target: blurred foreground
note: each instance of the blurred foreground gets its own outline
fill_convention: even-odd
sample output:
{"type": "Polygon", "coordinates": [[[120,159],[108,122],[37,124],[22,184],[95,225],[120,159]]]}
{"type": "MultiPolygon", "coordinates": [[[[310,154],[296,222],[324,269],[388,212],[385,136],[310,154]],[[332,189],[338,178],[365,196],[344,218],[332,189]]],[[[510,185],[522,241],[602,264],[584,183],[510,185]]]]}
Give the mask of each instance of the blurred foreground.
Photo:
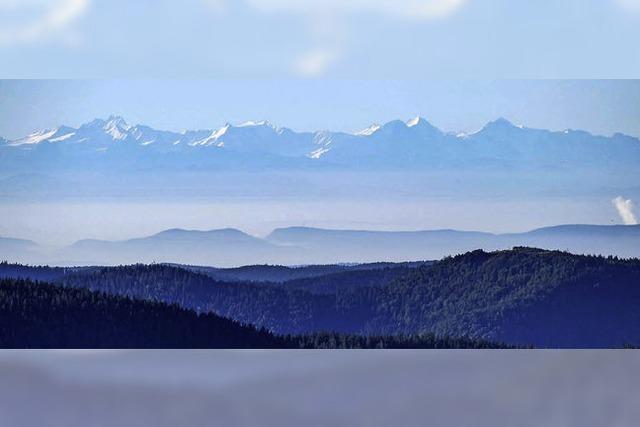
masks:
{"type": "Polygon", "coordinates": [[[640,371],[640,359],[634,351],[267,351],[224,350],[220,351],[5,351],[0,354],[0,426],[140,426],[215,425],[226,426],[427,425],[485,426],[504,425],[535,426],[617,426],[636,425],[640,415],[640,386],[636,380],[640,371]]]}

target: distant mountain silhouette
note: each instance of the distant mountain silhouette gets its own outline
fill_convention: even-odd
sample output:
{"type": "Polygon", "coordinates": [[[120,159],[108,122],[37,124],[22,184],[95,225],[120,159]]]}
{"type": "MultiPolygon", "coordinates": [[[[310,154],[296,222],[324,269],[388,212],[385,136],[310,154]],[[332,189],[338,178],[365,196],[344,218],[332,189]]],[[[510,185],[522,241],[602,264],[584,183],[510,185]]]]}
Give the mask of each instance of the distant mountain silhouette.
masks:
{"type": "Polygon", "coordinates": [[[274,251],[283,250],[264,240],[254,237],[235,229],[227,229],[202,231],[175,229],[167,230],[148,237],[119,241],[83,240],[77,242],[63,250],[63,259],[76,260],[83,264],[105,264],[165,262],[174,262],[209,265],[234,265],[240,260],[270,259],[274,251]]]}
{"type": "Polygon", "coordinates": [[[334,257],[344,260],[359,261],[365,259],[374,259],[390,261],[429,259],[439,259],[447,255],[453,255],[477,249],[491,250],[506,249],[516,246],[528,246],[564,250],[578,254],[591,254],[614,255],[626,257],[640,257],[640,225],[561,225],[552,227],[546,227],[523,233],[497,234],[454,230],[440,230],[405,232],[345,230],[329,230],[301,227],[293,227],[274,230],[267,238],[269,242],[300,247],[314,253],[323,254],[331,253],[334,257]]]}
{"type": "Polygon", "coordinates": [[[36,242],[29,240],[12,238],[0,237],[0,260],[10,260],[20,262],[28,262],[38,258],[38,246],[36,242]]]}
{"type": "MultiPolygon", "coordinates": [[[[527,246],[568,251],[577,254],[615,255],[622,257],[640,257],[640,225],[560,225],[519,233],[496,234],[470,231],[447,230],[401,231],[334,230],[303,227],[278,228],[265,238],[258,238],[235,229],[225,229],[205,231],[173,229],[164,231],[151,236],[120,241],[82,240],[60,250],[44,251],[33,242],[17,240],[0,240],[0,251],[5,248],[1,259],[31,263],[44,263],[60,265],[105,265],[147,263],[173,263],[199,266],[232,267],[263,264],[296,266],[303,265],[349,263],[396,262],[433,260],[478,249],[488,250],[509,249],[515,246],[527,246]]],[[[216,271],[217,277],[225,280],[233,275],[251,280],[255,275],[246,267],[235,272],[216,271]]],[[[277,281],[295,277],[296,271],[282,270],[272,273],[277,281]]]]}

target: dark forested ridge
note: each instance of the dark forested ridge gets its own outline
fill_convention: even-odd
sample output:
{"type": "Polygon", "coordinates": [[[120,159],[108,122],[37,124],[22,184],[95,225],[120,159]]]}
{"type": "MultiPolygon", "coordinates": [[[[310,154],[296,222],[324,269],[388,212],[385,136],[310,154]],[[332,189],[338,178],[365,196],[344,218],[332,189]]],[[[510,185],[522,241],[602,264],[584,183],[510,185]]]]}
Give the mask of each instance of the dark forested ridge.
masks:
{"type": "Polygon", "coordinates": [[[172,303],[203,313],[209,312],[267,329],[278,334],[310,334],[326,331],[364,336],[412,336],[434,333],[438,336],[463,336],[512,344],[545,347],[617,347],[640,344],[640,260],[608,257],[574,255],[569,253],[528,248],[515,248],[511,250],[491,252],[475,251],[421,266],[394,265],[368,269],[343,271],[279,282],[241,281],[226,282],[214,279],[205,274],[170,265],[140,265],[120,267],[107,267],[67,274],[58,279],[58,284],[66,287],[83,288],[140,299],[172,303]]]}
{"type": "MultiPolygon", "coordinates": [[[[347,301],[343,303],[338,294],[348,293],[349,289],[365,286],[381,286],[413,269],[414,263],[391,264],[387,263],[369,264],[370,270],[360,270],[354,266],[322,266],[328,271],[341,271],[312,279],[308,278],[279,283],[252,281],[240,281],[226,282],[213,279],[206,274],[196,272],[176,266],[160,264],[94,268],[85,267],[74,270],[52,269],[45,267],[25,267],[13,264],[0,264],[0,276],[11,277],[53,280],[64,286],[88,289],[133,298],[171,303],[200,312],[212,312],[282,334],[304,334],[320,331],[336,331],[344,333],[358,333],[369,312],[367,308],[358,311],[347,301]]],[[[251,266],[253,271],[264,266],[251,266]]],[[[319,266],[312,266],[312,271],[316,271],[319,266]]],[[[272,266],[266,269],[272,271],[272,266]]]]}
{"type": "Polygon", "coordinates": [[[378,303],[379,311],[366,327],[378,333],[427,330],[454,335],[458,333],[513,343],[527,343],[543,347],[614,347],[640,342],[640,313],[637,309],[640,303],[640,259],[623,260],[615,257],[580,256],[558,251],[550,251],[528,248],[514,248],[513,250],[492,252],[476,251],[443,260],[428,268],[422,268],[384,288],[374,298],[378,303]]]}
{"type": "Polygon", "coordinates": [[[0,279],[0,348],[505,348],[500,344],[465,338],[438,337],[432,334],[387,337],[383,336],[367,337],[330,333],[321,333],[304,336],[277,336],[211,313],[201,314],[172,305],[148,301],[134,300],[81,289],[66,288],[45,283],[19,279],[0,279]]]}
{"type": "MultiPolygon", "coordinates": [[[[397,264],[397,265],[368,269],[342,271],[319,276],[294,279],[283,282],[282,288],[302,290],[318,295],[327,294],[335,294],[353,289],[385,286],[391,283],[396,279],[412,272],[417,266],[397,264]]],[[[431,264],[424,263],[423,266],[431,264]]]]}
{"type": "Polygon", "coordinates": [[[195,266],[176,264],[168,264],[174,266],[201,273],[220,281],[234,281],[273,282],[278,283],[301,279],[309,279],[343,272],[374,271],[385,269],[406,268],[414,268],[433,263],[433,261],[416,261],[412,262],[402,262],[398,263],[384,262],[357,264],[332,264],[293,266],[270,265],[252,265],[230,268],[221,268],[201,266],[195,266]]]}
{"type": "Polygon", "coordinates": [[[0,279],[5,278],[19,278],[44,281],[50,281],[59,280],[68,275],[77,274],[83,272],[91,272],[99,267],[54,267],[43,265],[39,266],[23,265],[4,261],[0,263],[0,279]]]}
{"type": "Polygon", "coordinates": [[[0,279],[0,347],[5,348],[212,348],[279,347],[283,345],[281,340],[268,333],[210,313],[201,315],[174,305],[161,304],[149,301],[136,301],[81,289],[71,289],[23,280],[0,279]]]}

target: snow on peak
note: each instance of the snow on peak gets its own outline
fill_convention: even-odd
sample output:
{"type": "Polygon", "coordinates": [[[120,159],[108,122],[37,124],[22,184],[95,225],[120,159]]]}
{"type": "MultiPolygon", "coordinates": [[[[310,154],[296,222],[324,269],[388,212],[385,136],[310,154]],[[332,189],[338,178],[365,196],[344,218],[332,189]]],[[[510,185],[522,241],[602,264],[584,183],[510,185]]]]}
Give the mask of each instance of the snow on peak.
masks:
{"type": "Polygon", "coordinates": [[[104,125],[103,128],[113,139],[117,140],[121,140],[127,138],[127,133],[131,128],[122,117],[116,116],[110,116],[107,121],[104,125]]]}
{"type": "Polygon", "coordinates": [[[419,116],[415,116],[417,117],[411,119],[406,122],[407,127],[413,127],[425,121],[424,119],[419,116]]]}
{"type": "Polygon", "coordinates": [[[270,122],[269,122],[265,120],[260,120],[262,121],[246,121],[236,126],[239,127],[253,127],[264,126],[273,127],[270,122]]]}
{"type": "Polygon", "coordinates": [[[278,134],[283,134],[286,129],[281,127],[278,127],[266,120],[259,121],[246,121],[234,127],[239,128],[265,128],[273,131],[278,134]]]}
{"type": "Polygon", "coordinates": [[[355,135],[362,136],[370,136],[381,128],[381,125],[375,123],[362,130],[355,133],[355,135]]]}
{"type": "Polygon", "coordinates": [[[129,127],[127,123],[123,117],[116,115],[110,115],[107,120],[107,124],[114,124],[125,127],[129,127]]]}
{"type": "Polygon", "coordinates": [[[226,124],[223,127],[213,132],[212,133],[209,138],[215,140],[219,139],[221,137],[227,133],[231,126],[230,124],[226,124]]]}
{"type": "Polygon", "coordinates": [[[188,145],[195,146],[208,146],[212,145],[220,147],[224,147],[224,141],[217,141],[227,133],[231,126],[231,125],[227,123],[223,127],[219,129],[214,131],[210,134],[204,138],[194,141],[188,145]]]}
{"type": "Polygon", "coordinates": [[[429,122],[425,119],[417,115],[416,117],[405,122],[406,127],[409,128],[419,129],[423,131],[430,132],[441,133],[441,131],[435,127],[429,122]]]}
{"type": "Polygon", "coordinates": [[[331,150],[331,148],[325,147],[321,147],[311,152],[308,156],[312,159],[320,159],[323,155],[331,150]]]}
{"type": "Polygon", "coordinates": [[[28,135],[22,138],[9,142],[9,145],[17,146],[20,145],[29,145],[38,144],[44,142],[59,142],[70,138],[75,135],[76,130],[67,126],[60,126],[60,127],[53,129],[42,130],[28,135]]]}
{"type": "Polygon", "coordinates": [[[49,142],[58,142],[63,141],[72,137],[75,135],[75,130],[74,132],[70,132],[60,136],[55,137],[50,139],[49,142]]]}
{"type": "Polygon", "coordinates": [[[55,129],[44,130],[30,134],[22,138],[12,141],[10,145],[24,145],[37,144],[46,140],[50,138],[55,135],[58,130],[57,128],[55,129]]]}

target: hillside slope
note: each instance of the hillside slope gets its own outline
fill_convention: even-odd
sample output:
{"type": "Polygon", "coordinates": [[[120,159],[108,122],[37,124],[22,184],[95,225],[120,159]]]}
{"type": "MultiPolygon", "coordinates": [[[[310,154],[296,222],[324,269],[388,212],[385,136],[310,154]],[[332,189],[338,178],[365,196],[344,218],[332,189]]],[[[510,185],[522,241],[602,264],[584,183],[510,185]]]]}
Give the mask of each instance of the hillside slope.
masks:
{"type": "Polygon", "coordinates": [[[212,314],[198,315],[194,312],[182,308],[149,301],[138,301],[92,292],[85,289],[66,289],[46,284],[27,281],[2,279],[0,283],[0,347],[5,348],[227,348],[278,347],[283,345],[281,340],[265,331],[261,331],[212,314]]]}
{"type": "Polygon", "coordinates": [[[563,252],[524,248],[516,248],[509,251],[492,252],[476,251],[444,260],[428,268],[421,268],[383,289],[368,301],[375,304],[379,311],[367,325],[369,332],[430,330],[437,333],[460,334],[545,347],[606,347],[640,343],[640,314],[637,309],[640,299],[640,260],[621,260],[612,257],[578,256],[563,252]]]}
{"type": "Polygon", "coordinates": [[[433,334],[425,334],[409,336],[362,336],[331,333],[314,334],[302,336],[275,336],[264,330],[258,330],[212,314],[199,314],[174,305],[116,297],[81,289],[71,289],[32,281],[1,279],[0,284],[0,348],[506,348],[502,344],[466,338],[438,337],[433,334]]]}

